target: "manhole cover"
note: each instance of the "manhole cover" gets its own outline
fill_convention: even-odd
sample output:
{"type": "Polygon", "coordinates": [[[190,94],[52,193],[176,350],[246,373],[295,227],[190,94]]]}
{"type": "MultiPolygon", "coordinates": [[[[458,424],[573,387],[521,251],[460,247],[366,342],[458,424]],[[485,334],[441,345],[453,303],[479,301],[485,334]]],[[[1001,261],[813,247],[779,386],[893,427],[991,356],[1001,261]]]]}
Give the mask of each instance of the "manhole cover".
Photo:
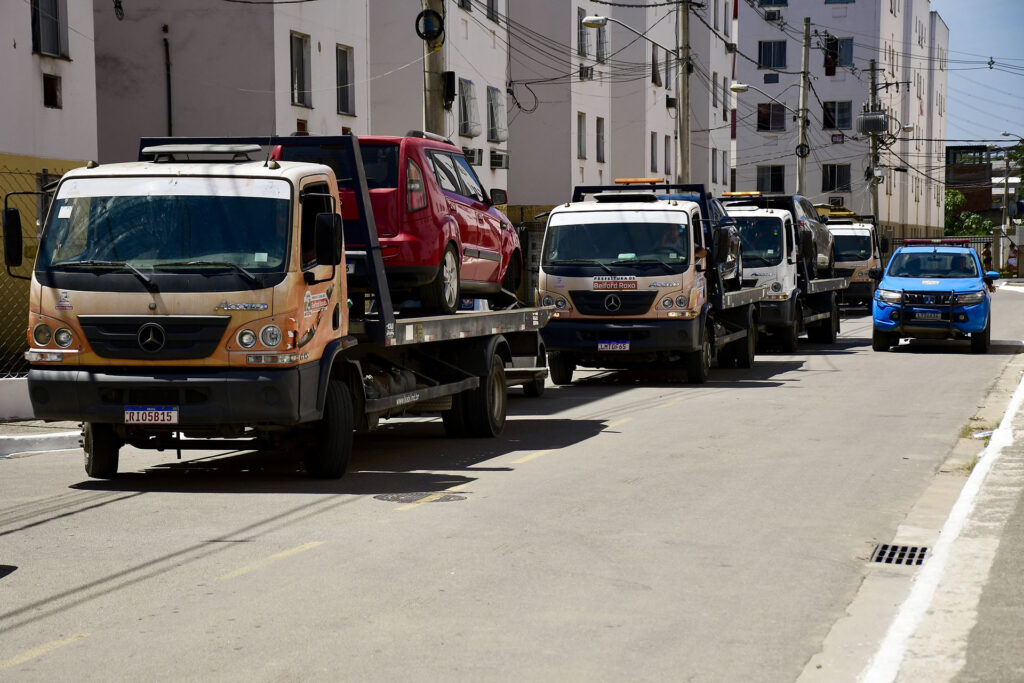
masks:
{"type": "Polygon", "coordinates": [[[453,494],[445,494],[437,497],[437,492],[413,492],[409,493],[383,494],[374,496],[375,499],[387,502],[405,504],[418,502],[428,497],[431,497],[430,503],[439,502],[451,502],[465,500],[465,496],[453,494]]]}
{"type": "Polygon", "coordinates": [[[871,562],[875,563],[895,565],[922,565],[928,548],[926,547],[884,544],[878,544],[872,553],[871,562]]]}

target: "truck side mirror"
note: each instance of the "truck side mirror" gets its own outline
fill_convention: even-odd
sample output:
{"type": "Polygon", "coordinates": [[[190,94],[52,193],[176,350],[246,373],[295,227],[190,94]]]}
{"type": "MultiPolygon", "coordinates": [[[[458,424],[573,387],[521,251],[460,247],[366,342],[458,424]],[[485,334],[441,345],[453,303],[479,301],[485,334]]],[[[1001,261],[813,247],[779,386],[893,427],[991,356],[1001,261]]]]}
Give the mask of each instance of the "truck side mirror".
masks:
{"type": "Polygon", "coordinates": [[[318,265],[326,265],[337,266],[342,262],[342,219],[337,213],[321,213],[316,216],[315,233],[315,248],[318,265]]]}
{"type": "Polygon", "coordinates": [[[507,191],[503,189],[491,189],[490,194],[491,205],[508,205],[508,198],[507,191]]]}
{"type": "Polygon", "coordinates": [[[3,212],[3,227],[4,259],[8,268],[17,267],[22,264],[23,240],[19,209],[7,208],[3,212]]]}
{"type": "Polygon", "coordinates": [[[876,281],[881,280],[883,273],[882,268],[871,268],[868,272],[870,278],[876,281]]]}

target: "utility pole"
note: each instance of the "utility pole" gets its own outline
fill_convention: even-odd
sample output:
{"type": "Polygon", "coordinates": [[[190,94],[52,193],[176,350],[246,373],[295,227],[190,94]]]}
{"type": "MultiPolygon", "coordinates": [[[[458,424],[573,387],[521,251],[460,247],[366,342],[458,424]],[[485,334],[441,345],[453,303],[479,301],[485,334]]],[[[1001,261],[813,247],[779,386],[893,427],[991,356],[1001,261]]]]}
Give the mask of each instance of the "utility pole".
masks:
{"type": "MultiPolygon", "coordinates": [[[[880,227],[879,218],[878,179],[875,174],[878,168],[879,158],[877,133],[871,132],[869,136],[870,164],[871,176],[869,180],[870,186],[871,210],[876,226],[880,227]]],[[[871,59],[869,64],[870,74],[870,100],[869,111],[874,113],[877,109],[877,87],[876,64],[875,60],[871,59]]]]}
{"type": "MultiPolygon", "coordinates": [[[[424,97],[423,108],[423,130],[445,135],[444,87],[442,73],[445,69],[445,63],[442,37],[434,41],[424,40],[423,93],[424,97]]],[[[444,17],[444,0],[423,0],[423,9],[436,11],[440,16],[444,17]]]]}
{"type": "Polygon", "coordinates": [[[1001,263],[1001,232],[1005,229],[1007,234],[1010,234],[1009,228],[1008,183],[1010,168],[1009,164],[1010,160],[1009,149],[1004,149],[1004,194],[1003,201],[1002,222],[993,242],[993,260],[995,268],[999,271],[1001,263]]]}
{"type": "Polygon", "coordinates": [[[677,182],[681,184],[690,183],[690,150],[691,146],[689,112],[690,107],[689,62],[690,58],[689,27],[690,0],[682,0],[677,6],[677,26],[679,37],[679,44],[677,52],[677,81],[679,85],[679,99],[676,112],[677,118],[677,182]]]}
{"type": "Polygon", "coordinates": [[[801,68],[801,79],[799,95],[798,118],[798,150],[805,150],[797,155],[797,173],[796,194],[806,195],[806,163],[807,141],[806,127],[807,119],[807,101],[809,86],[809,74],[808,70],[810,39],[810,18],[805,16],[804,23],[803,44],[801,68]]]}

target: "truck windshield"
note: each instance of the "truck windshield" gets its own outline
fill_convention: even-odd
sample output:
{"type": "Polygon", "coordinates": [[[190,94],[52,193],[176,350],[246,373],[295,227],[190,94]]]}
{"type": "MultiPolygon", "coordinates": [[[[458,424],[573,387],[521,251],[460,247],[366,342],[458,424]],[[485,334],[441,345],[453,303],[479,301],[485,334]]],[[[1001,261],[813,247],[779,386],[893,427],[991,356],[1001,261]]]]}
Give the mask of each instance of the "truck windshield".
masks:
{"type": "Polygon", "coordinates": [[[175,266],[186,269],[197,263],[240,273],[266,273],[284,270],[289,236],[290,185],[282,179],[150,177],[74,178],[61,185],[41,241],[37,270],[102,269],[124,264],[132,271],[175,266]]]}
{"type": "Polygon", "coordinates": [[[834,234],[835,248],[835,257],[837,261],[849,261],[866,260],[871,258],[873,252],[872,241],[870,235],[848,235],[834,234]]]}
{"type": "Polygon", "coordinates": [[[761,265],[772,266],[780,264],[784,254],[783,231],[782,221],[777,218],[734,216],[740,233],[742,244],[742,254],[744,261],[752,265],[761,265]]]}
{"type": "Polygon", "coordinates": [[[966,253],[912,252],[899,252],[893,256],[887,275],[895,277],[926,278],[974,278],[979,276],[976,260],[966,253]]]}
{"type": "Polygon", "coordinates": [[[569,218],[571,222],[547,227],[541,263],[551,266],[576,264],[597,266],[606,270],[608,266],[639,268],[644,269],[652,267],[676,273],[685,271],[689,267],[690,253],[689,227],[686,223],[650,222],[591,222],[579,223],[579,217],[569,218]]]}

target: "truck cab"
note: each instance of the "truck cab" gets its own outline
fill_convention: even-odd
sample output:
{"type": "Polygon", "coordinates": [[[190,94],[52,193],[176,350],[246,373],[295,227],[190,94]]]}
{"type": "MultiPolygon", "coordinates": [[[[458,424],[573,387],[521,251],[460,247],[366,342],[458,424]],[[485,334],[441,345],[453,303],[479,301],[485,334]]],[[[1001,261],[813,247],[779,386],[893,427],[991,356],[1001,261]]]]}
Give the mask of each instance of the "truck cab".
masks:
{"type": "Polygon", "coordinates": [[[870,269],[882,267],[881,254],[888,249],[888,238],[880,238],[875,224],[871,216],[857,216],[853,214],[834,211],[828,216],[826,226],[833,235],[835,242],[836,261],[835,268],[837,277],[850,277],[850,285],[842,294],[843,301],[848,304],[869,306],[874,294],[875,282],[869,275],[870,269]]]}
{"type": "Polygon", "coordinates": [[[870,273],[878,282],[872,305],[873,332],[872,347],[875,351],[885,351],[898,344],[901,338],[950,339],[969,339],[973,353],[987,353],[990,345],[991,325],[991,303],[989,289],[1000,275],[995,271],[985,272],[977,253],[961,238],[906,240],[891,258],[886,270],[874,269],[870,273]]]}

